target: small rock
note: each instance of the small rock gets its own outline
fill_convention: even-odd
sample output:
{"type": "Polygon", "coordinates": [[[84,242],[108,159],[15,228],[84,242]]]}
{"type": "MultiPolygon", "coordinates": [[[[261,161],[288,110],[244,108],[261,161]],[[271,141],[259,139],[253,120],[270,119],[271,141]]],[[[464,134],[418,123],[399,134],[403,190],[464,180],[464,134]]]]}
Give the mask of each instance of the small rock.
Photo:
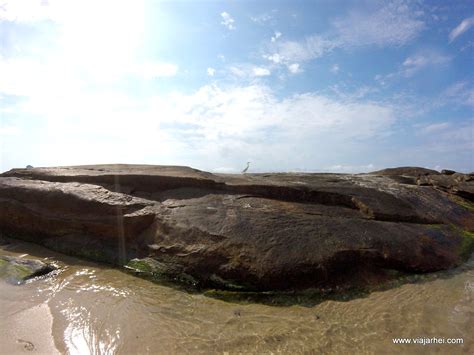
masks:
{"type": "Polygon", "coordinates": [[[23,344],[24,349],[28,351],[32,351],[35,350],[35,347],[33,343],[32,342],[20,339],[17,339],[17,342],[21,344],[23,344]]]}
{"type": "Polygon", "coordinates": [[[21,284],[30,279],[36,277],[45,275],[57,269],[56,267],[50,264],[42,262],[43,261],[10,256],[0,256],[0,278],[4,279],[8,282],[16,285],[21,284]]]}

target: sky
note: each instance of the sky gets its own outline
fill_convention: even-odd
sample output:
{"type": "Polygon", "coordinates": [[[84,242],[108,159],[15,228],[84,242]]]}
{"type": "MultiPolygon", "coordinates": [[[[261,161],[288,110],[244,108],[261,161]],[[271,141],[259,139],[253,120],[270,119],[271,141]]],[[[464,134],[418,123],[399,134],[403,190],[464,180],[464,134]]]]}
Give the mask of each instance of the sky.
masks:
{"type": "Polygon", "coordinates": [[[327,172],[366,172],[394,166],[418,166],[467,172],[474,170],[474,1],[396,0],[245,1],[241,0],[204,1],[80,0],[0,0],[0,172],[17,167],[117,163],[184,165],[213,172],[238,173],[251,161],[249,172],[278,171],[327,172]]]}

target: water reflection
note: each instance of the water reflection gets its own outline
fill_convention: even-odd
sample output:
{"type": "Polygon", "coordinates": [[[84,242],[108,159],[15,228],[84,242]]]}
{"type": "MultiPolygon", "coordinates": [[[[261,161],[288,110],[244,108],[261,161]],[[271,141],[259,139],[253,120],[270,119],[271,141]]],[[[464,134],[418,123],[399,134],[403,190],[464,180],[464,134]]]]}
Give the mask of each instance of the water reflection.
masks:
{"type": "MultiPolygon", "coordinates": [[[[62,273],[51,279],[23,286],[22,292],[29,294],[35,304],[47,303],[53,316],[52,332],[57,350],[71,354],[192,353],[305,353],[472,353],[474,349],[473,329],[474,325],[474,293],[466,284],[474,283],[474,261],[468,264],[460,271],[442,273],[433,278],[346,301],[328,300],[311,306],[293,305],[275,307],[263,304],[245,302],[235,303],[184,292],[147,281],[110,268],[62,256],[34,246],[29,252],[40,257],[48,255],[63,263],[65,267],[62,273]],[[432,337],[463,337],[464,345],[393,345],[392,337],[432,337]]],[[[14,297],[6,302],[14,303],[14,297]]]]}

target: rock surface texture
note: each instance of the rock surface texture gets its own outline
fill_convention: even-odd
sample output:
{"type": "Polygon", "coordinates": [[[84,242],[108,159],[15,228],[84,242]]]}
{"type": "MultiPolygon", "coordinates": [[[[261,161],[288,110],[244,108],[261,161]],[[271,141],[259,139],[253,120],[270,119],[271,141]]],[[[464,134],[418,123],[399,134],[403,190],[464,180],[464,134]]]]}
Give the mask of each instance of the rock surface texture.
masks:
{"type": "Polygon", "coordinates": [[[356,175],[284,173],[235,175],[213,174],[185,167],[132,165],[95,165],[70,167],[14,169],[0,175],[0,230],[7,235],[36,242],[57,250],[115,264],[127,264],[133,269],[160,275],[201,286],[253,290],[299,289],[310,287],[329,287],[354,283],[382,275],[388,270],[407,272],[430,272],[460,265],[474,248],[473,176],[468,174],[443,175],[427,169],[406,167],[356,175]]]}

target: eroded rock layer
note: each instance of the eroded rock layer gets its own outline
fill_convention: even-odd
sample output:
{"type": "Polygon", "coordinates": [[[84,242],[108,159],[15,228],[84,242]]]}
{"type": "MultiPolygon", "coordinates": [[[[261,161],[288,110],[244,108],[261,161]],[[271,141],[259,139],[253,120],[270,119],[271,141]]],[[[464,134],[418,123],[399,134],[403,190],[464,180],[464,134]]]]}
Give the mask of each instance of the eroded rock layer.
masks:
{"type": "Polygon", "coordinates": [[[9,235],[37,242],[58,250],[116,264],[127,264],[136,269],[199,285],[229,288],[263,290],[326,287],[356,282],[393,270],[409,272],[429,272],[457,266],[470,254],[474,245],[474,217],[471,195],[474,182],[471,175],[459,174],[444,175],[419,168],[401,168],[361,175],[292,173],[231,175],[209,173],[185,167],[130,165],[99,165],[55,168],[15,169],[0,175],[0,230],[9,235]]]}

